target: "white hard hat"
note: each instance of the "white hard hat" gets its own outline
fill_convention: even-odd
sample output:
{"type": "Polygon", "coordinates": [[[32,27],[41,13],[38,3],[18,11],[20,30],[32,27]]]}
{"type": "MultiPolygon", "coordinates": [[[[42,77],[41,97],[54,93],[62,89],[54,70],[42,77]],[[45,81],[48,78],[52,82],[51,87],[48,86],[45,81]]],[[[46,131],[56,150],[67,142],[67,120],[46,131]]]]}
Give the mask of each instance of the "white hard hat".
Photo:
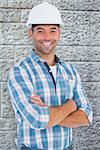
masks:
{"type": "Polygon", "coordinates": [[[29,28],[30,26],[31,28],[32,24],[56,24],[63,25],[63,24],[60,12],[59,11],[56,7],[51,4],[47,3],[48,2],[44,2],[40,4],[39,4],[32,8],[29,14],[28,20],[26,24],[29,28]]]}

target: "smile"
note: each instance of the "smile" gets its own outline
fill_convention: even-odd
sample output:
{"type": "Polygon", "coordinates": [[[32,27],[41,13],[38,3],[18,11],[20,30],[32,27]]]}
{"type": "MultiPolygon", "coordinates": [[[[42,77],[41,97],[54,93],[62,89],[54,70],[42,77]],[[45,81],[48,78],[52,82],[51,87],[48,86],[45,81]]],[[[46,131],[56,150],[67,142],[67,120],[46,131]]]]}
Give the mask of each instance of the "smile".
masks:
{"type": "Polygon", "coordinates": [[[43,42],[41,43],[45,46],[49,46],[53,43],[51,42],[43,42]]]}

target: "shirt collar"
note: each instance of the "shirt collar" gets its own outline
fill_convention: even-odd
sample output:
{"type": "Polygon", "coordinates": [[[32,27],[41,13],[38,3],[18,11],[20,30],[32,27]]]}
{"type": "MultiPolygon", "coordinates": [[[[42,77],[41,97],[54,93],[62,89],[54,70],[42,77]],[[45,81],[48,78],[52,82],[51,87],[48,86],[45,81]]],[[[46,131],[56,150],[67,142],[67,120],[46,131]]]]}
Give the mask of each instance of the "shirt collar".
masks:
{"type": "Polygon", "coordinates": [[[32,59],[36,62],[43,61],[44,61],[41,57],[34,52],[34,49],[33,49],[30,54],[32,59]]]}
{"type": "MultiPolygon", "coordinates": [[[[31,57],[34,61],[38,63],[40,61],[45,62],[45,60],[44,60],[38,55],[34,52],[34,48],[31,52],[31,57]]],[[[55,54],[55,62],[57,63],[61,63],[62,62],[55,54]]]]}

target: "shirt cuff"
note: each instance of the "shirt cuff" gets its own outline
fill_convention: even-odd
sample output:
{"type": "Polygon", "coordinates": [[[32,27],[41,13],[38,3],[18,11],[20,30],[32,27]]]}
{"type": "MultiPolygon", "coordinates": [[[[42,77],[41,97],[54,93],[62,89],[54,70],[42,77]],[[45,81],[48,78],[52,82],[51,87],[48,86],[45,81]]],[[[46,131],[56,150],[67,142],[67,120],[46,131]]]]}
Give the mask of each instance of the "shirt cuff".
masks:
{"type": "Polygon", "coordinates": [[[92,110],[91,110],[87,108],[79,108],[79,110],[81,110],[85,112],[88,119],[89,120],[89,124],[92,124],[93,117],[93,113],[92,110]]]}
{"type": "Polygon", "coordinates": [[[50,115],[50,112],[48,107],[40,107],[39,112],[39,119],[37,124],[39,124],[37,126],[39,127],[36,127],[40,130],[41,128],[41,130],[46,128],[47,124],[48,124],[50,115]]]}

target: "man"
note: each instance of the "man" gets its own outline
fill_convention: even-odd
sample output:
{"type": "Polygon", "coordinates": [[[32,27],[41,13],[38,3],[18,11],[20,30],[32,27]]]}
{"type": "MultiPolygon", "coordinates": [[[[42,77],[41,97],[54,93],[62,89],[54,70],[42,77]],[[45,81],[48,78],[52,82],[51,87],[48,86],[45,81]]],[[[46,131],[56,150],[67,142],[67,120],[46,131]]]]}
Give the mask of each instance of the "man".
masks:
{"type": "Polygon", "coordinates": [[[20,149],[35,150],[69,150],[72,140],[72,128],[88,125],[92,120],[92,111],[89,103],[87,99],[82,90],[80,77],[76,69],[70,64],[66,64],[55,55],[55,48],[59,39],[60,35],[60,27],[63,23],[59,12],[57,8],[52,5],[46,2],[42,2],[44,3],[39,4],[32,9],[29,14],[29,17],[27,23],[28,28],[29,26],[29,36],[34,43],[34,47],[35,47],[27,57],[16,64],[11,68],[9,78],[8,85],[17,122],[17,145],[20,149]]]}

